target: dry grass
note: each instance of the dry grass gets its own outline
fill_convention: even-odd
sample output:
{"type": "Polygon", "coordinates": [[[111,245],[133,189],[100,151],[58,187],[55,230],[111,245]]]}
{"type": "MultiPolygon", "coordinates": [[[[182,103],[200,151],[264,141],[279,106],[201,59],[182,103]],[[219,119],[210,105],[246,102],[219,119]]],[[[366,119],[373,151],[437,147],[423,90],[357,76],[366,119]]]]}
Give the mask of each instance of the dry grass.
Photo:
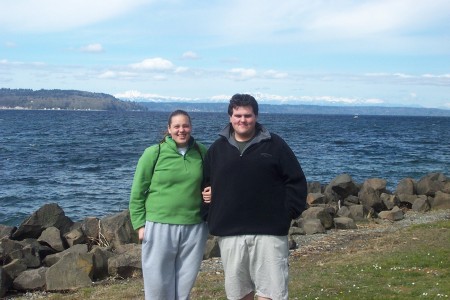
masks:
{"type": "MultiPolygon", "coordinates": [[[[299,251],[290,257],[290,299],[409,299],[413,298],[434,299],[448,299],[450,295],[450,219],[422,225],[416,225],[389,233],[350,234],[338,241],[328,240],[332,247],[317,247],[307,251],[299,251]]],[[[119,299],[143,299],[142,278],[123,280],[108,280],[90,287],[67,293],[36,293],[31,296],[22,295],[14,299],[92,299],[104,300],[119,299]]],[[[209,271],[200,273],[192,294],[192,299],[226,299],[223,287],[223,272],[209,271]]]]}

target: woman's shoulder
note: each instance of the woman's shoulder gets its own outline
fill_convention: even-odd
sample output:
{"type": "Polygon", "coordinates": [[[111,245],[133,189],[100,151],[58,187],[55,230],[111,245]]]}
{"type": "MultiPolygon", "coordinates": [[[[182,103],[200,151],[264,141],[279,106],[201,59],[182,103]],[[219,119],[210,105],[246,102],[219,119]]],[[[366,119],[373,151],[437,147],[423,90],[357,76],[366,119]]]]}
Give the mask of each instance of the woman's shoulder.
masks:
{"type": "Polygon", "coordinates": [[[158,143],[150,146],[145,149],[143,155],[147,156],[150,155],[154,155],[161,151],[161,144],[158,143]]]}

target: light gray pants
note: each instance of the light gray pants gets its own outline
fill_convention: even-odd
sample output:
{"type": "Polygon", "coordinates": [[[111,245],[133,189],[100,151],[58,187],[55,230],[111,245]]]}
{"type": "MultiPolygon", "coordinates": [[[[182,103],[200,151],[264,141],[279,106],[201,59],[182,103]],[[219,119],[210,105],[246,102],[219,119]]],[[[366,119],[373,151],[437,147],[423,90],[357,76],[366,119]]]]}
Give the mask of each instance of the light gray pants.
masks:
{"type": "Polygon", "coordinates": [[[195,282],[203,257],[208,232],[206,223],[190,225],[177,225],[156,223],[146,221],[145,230],[142,246],[142,267],[144,283],[145,300],[168,300],[189,299],[189,294],[195,282]]]}

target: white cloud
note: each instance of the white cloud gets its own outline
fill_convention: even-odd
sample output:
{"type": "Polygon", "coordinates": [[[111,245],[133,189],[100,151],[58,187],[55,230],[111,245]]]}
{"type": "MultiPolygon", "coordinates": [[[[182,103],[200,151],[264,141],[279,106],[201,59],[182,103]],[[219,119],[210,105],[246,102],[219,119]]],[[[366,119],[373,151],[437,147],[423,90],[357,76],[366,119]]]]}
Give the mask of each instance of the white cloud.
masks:
{"type": "Polygon", "coordinates": [[[199,57],[195,52],[191,51],[186,51],[188,52],[183,53],[182,58],[185,59],[199,59],[199,57]]]}
{"type": "Polygon", "coordinates": [[[98,78],[103,79],[124,79],[129,79],[136,78],[138,74],[134,73],[125,71],[114,71],[108,70],[98,75],[98,78]]]}
{"type": "Polygon", "coordinates": [[[273,70],[268,70],[263,73],[263,75],[264,77],[274,79],[283,79],[288,77],[288,74],[284,72],[281,72],[273,70]]]}
{"type": "Polygon", "coordinates": [[[5,47],[10,48],[15,48],[17,46],[15,42],[10,41],[6,41],[4,44],[5,47]]]}
{"type": "Polygon", "coordinates": [[[58,0],[15,0],[13,1],[1,1],[0,6],[0,27],[5,28],[11,31],[54,32],[67,30],[103,21],[129,12],[129,11],[153,1],[151,0],[66,0],[62,1],[58,0]]]}
{"type": "Polygon", "coordinates": [[[230,78],[234,80],[247,80],[255,77],[257,74],[256,70],[252,69],[238,68],[234,68],[229,71],[230,78]]]}
{"type": "MultiPolygon", "coordinates": [[[[222,43],[235,44],[265,43],[274,44],[291,44],[295,42],[305,43],[305,50],[317,43],[346,42],[333,45],[333,51],[341,50],[347,53],[351,50],[358,50],[362,49],[381,52],[388,52],[407,53],[416,51],[441,52],[446,53],[450,49],[441,46],[444,38],[448,41],[449,34],[445,27],[450,16],[450,0],[432,0],[428,1],[418,0],[367,0],[363,1],[345,0],[321,0],[309,1],[287,0],[281,2],[270,0],[254,0],[242,1],[237,0],[227,2],[228,6],[218,8],[205,19],[212,34],[219,36],[222,43]],[[439,29],[435,35],[417,34],[434,29],[439,29]]],[[[320,51],[329,51],[326,47],[320,51]]]]}
{"type": "Polygon", "coordinates": [[[156,58],[152,58],[146,59],[138,63],[132,64],[131,63],[131,68],[138,70],[151,71],[165,71],[173,69],[174,67],[173,63],[171,61],[158,57],[156,58]]]}
{"type": "Polygon", "coordinates": [[[102,46],[100,43],[94,43],[96,44],[91,44],[84,46],[80,48],[80,51],[84,52],[93,53],[100,53],[104,51],[103,47],[102,46]]]}

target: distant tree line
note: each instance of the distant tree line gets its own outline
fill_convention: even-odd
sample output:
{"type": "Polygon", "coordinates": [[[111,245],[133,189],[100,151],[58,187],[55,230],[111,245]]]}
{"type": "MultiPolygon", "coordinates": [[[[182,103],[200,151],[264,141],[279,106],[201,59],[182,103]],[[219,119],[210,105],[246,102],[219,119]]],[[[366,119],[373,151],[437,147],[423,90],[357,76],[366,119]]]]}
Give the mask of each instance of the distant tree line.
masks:
{"type": "Polygon", "coordinates": [[[140,111],[148,109],[134,102],[124,101],[118,99],[109,94],[88,92],[76,90],[61,90],[57,89],[51,90],[45,90],[43,89],[34,91],[30,89],[14,89],[0,88],[0,108],[12,108],[35,109],[51,109],[74,110],[95,110],[124,111],[135,110],[140,111]]]}

